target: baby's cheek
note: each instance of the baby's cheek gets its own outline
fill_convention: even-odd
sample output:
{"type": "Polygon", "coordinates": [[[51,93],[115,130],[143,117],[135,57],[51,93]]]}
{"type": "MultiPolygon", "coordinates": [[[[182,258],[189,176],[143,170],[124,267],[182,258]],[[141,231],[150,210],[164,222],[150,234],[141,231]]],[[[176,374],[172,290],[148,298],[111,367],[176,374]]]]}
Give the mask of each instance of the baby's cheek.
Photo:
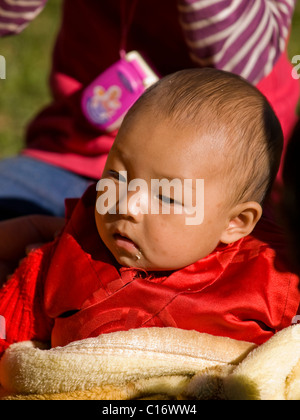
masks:
{"type": "Polygon", "coordinates": [[[170,231],[167,226],[167,225],[162,223],[158,221],[155,225],[149,226],[147,230],[148,234],[147,235],[147,242],[149,246],[154,251],[160,252],[161,253],[165,253],[170,239],[170,231]]]}

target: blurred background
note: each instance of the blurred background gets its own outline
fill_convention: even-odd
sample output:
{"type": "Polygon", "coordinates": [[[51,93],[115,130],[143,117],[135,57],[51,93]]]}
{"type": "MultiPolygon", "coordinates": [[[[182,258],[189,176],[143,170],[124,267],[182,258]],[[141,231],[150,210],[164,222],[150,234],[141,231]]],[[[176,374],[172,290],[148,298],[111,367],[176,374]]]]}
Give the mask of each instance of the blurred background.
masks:
{"type": "MultiPolygon", "coordinates": [[[[62,0],[50,0],[43,11],[36,20],[19,35],[0,39],[0,54],[6,58],[6,81],[0,80],[0,158],[14,155],[21,149],[24,139],[24,131],[27,124],[42,107],[48,103],[50,98],[47,84],[51,60],[51,54],[56,34],[60,24],[61,8],[62,0]]],[[[296,55],[300,55],[300,0],[298,0],[294,16],[291,36],[289,46],[289,52],[290,58],[296,55]]]]}

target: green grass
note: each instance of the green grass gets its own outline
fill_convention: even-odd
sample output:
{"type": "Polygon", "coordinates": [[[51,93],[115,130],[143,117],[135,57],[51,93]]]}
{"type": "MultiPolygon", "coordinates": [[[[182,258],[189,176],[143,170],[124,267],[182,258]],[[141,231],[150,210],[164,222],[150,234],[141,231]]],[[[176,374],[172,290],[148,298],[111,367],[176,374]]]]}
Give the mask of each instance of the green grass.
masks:
{"type": "MultiPolygon", "coordinates": [[[[51,53],[60,21],[62,0],[51,0],[37,19],[20,35],[0,39],[0,54],[6,58],[7,72],[6,80],[0,80],[0,157],[12,156],[21,149],[24,143],[24,134],[27,123],[48,103],[50,98],[48,87],[48,79],[51,62],[51,53]]],[[[289,54],[291,58],[295,55],[300,55],[300,2],[297,3],[289,46],[289,54]]]]}
{"type": "Polygon", "coordinates": [[[296,55],[300,55],[300,4],[299,0],[297,2],[297,3],[293,19],[291,37],[290,36],[289,49],[289,54],[291,58],[296,55]]]}
{"type": "Polygon", "coordinates": [[[48,87],[48,79],[51,62],[51,53],[60,21],[60,14],[61,0],[51,0],[37,19],[20,34],[16,36],[11,36],[0,39],[0,55],[4,56],[6,60],[6,80],[0,80],[0,157],[12,155],[19,151],[22,147],[24,140],[24,134],[26,125],[32,118],[50,99],[48,87]]]}

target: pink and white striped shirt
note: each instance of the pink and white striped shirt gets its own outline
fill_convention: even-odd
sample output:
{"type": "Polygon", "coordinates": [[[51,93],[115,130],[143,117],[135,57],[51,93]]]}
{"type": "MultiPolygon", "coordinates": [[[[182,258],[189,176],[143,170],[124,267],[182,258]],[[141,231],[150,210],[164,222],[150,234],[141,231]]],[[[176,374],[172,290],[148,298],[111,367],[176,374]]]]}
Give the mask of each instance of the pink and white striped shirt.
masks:
{"type": "Polygon", "coordinates": [[[281,54],[285,50],[296,0],[179,0],[178,5],[181,23],[192,59],[202,67],[207,66],[213,66],[217,68],[238,74],[255,84],[265,76],[270,73],[281,54]]]}
{"type": "Polygon", "coordinates": [[[26,28],[29,23],[38,16],[38,15],[43,9],[47,1],[48,0],[0,0],[0,36],[19,33],[26,28]]]}

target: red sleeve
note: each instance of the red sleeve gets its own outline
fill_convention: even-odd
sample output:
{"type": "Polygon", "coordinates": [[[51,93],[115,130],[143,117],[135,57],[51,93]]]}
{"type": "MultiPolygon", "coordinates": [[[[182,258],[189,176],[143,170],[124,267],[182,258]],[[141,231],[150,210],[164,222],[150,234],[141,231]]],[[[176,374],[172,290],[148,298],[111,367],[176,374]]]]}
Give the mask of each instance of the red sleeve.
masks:
{"type": "Polygon", "coordinates": [[[1,318],[0,345],[0,358],[9,345],[22,341],[33,340],[45,342],[50,341],[53,321],[45,315],[43,307],[43,274],[44,268],[47,264],[48,256],[51,249],[51,245],[46,245],[45,247],[33,252],[26,258],[21,263],[19,267],[0,291],[0,314],[1,318]]]}

